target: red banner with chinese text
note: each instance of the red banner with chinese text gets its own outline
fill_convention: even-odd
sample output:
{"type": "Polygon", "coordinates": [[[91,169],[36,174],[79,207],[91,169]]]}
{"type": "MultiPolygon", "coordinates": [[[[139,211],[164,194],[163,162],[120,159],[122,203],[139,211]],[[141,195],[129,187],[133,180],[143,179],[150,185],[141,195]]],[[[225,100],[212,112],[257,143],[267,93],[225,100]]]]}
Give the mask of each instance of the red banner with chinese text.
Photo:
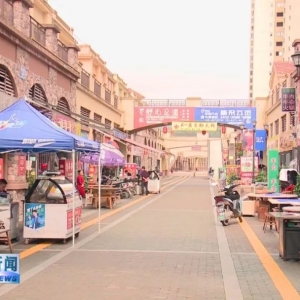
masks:
{"type": "Polygon", "coordinates": [[[140,106],[134,108],[134,127],[137,128],[143,127],[149,125],[155,124],[168,123],[178,121],[194,121],[195,117],[194,108],[188,107],[158,107],[140,106]]]}
{"type": "Polygon", "coordinates": [[[26,156],[22,155],[21,155],[19,156],[18,157],[18,176],[22,176],[26,175],[26,156]]]}

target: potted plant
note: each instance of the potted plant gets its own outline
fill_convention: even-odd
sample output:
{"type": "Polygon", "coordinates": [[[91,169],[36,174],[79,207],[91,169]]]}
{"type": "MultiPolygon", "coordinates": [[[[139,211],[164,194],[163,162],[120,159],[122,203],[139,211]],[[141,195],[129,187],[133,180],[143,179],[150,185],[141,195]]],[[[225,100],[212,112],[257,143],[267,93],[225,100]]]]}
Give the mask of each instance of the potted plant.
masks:
{"type": "Polygon", "coordinates": [[[235,181],[238,180],[238,176],[234,173],[230,174],[227,176],[227,184],[229,185],[234,184],[235,181]]]}
{"type": "Polygon", "coordinates": [[[294,194],[296,194],[299,198],[300,196],[300,175],[297,176],[297,181],[296,185],[294,189],[294,194]]]}
{"type": "Polygon", "coordinates": [[[264,183],[268,182],[267,181],[267,173],[264,171],[260,171],[255,178],[255,182],[264,183]]]}

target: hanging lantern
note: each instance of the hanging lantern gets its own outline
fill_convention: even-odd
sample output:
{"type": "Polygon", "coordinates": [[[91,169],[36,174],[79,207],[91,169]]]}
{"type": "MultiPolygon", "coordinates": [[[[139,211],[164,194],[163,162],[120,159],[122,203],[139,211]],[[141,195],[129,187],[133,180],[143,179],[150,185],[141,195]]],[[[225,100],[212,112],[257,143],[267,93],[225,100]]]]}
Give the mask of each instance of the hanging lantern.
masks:
{"type": "Polygon", "coordinates": [[[202,135],[205,135],[206,133],[206,131],[202,131],[202,135]]]}
{"type": "Polygon", "coordinates": [[[221,130],[222,134],[225,134],[226,132],[226,126],[222,126],[221,130]]]}
{"type": "Polygon", "coordinates": [[[165,125],[163,128],[163,132],[165,135],[168,131],[167,127],[165,125]]]}

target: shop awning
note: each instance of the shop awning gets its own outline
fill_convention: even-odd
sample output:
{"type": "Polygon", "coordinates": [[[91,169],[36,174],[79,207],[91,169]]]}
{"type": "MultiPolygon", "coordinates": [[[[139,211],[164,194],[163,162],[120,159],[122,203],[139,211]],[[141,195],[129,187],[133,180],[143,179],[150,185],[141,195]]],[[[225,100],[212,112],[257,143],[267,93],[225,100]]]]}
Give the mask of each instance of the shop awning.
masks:
{"type": "Polygon", "coordinates": [[[64,150],[74,150],[90,152],[100,152],[100,144],[75,135],[62,129],[57,125],[39,112],[24,100],[19,100],[1,112],[0,113],[0,150],[4,151],[17,150],[28,152],[38,152],[64,150]]]}

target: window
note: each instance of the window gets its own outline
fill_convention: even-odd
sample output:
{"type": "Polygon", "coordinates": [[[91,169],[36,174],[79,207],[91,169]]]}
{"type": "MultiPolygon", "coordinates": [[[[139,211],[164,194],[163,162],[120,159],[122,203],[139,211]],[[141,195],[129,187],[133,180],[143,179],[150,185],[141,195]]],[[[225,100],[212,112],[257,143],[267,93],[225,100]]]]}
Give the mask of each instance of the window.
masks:
{"type": "Polygon", "coordinates": [[[109,104],[111,104],[111,91],[107,89],[105,89],[105,102],[109,104]]]}
{"type": "Polygon", "coordinates": [[[101,123],[102,121],[102,116],[98,115],[100,114],[94,113],[94,121],[101,123]]]}
{"type": "Polygon", "coordinates": [[[81,83],[85,88],[89,89],[90,87],[90,75],[86,72],[83,70],[81,72],[81,83]]]}
{"type": "Polygon", "coordinates": [[[283,15],[283,12],[277,12],[277,17],[283,17],[284,13],[283,15]]]}
{"type": "Polygon", "coordinates": [[[115,90],[114,89],[114,83],[110,80],[108,78],[108,89],[111,91],[115,90]]]}
{"type": "Polygon", "coordinates": [[[277,22],[276,25],[278,27],[283,27],[283,22],[277,22]]]}
{"type": "Polygon", "coordinates": [[[277,7],[284,7],[284,3],[282,2],[278,2],[277,5],[277,7]]]}
{"type": "Polygon", "coordinates": [[[44,91],[42,87],[38,84],[34,84],[29,91],[29,98],[37,102],[43,103],[47,103],[48,102],[44,91]]]}
{"type": "Polygon", "coordinates": [[[295,112],[290,112],[290,126],[293,127],[296,125],[295,112]]]}
{"type": "Polygon", "coordinates": [[[286,115],[285,115],[281,117],[281,122],[282,128],[281,126],[282,132],[286,132],[287,126],[286,119],[286,115]]]}
{"type": "Polygon", "coordinates": [[[105,120],[105,128],[107,129],[111,129],[112,122],[110,120],[106,119],[105,120]]]}
{"type": "Polygon", "coordinates": [[[95,80],[94,83],[94,94],[99,97],[101,97],[101,84],[99,82],[95,80]]]}
{"type": "Polygon", "coordinates": [[[285,81],[282,83],[282,87],[286,87],[287,86],[287,82],[285,81]]]}
{"type": "Polygon", "coordinates": [[[283,42],[276,42],[276,46],[283,46],[283,42]]]}
{"type": "Polygon", "coordinates": [[[12,79],[8,71],[4,66],[0,65],[0,91],[6,94],[11,96],[15,96],[15,92],[12,79]]]}
{"type": "Polygon", "coordinates": [[[273,124],[274,123],[270,124],[270,132],[269,130],[270,137],[273,137],[273,124]]]}
{"type": "Polygon", "coordinates": [[[284,33],[280,31],[281,32],[276,32],[276,36],[278,37],[282,37],[284,34],[284,33]]]}
{"type": "MultiPolygon", "coordinates": [[[[80,115],[88,119],[90,118],[90,110],[87,109],[83,107],[80,107],[80,115]]],[[[81,123],[84,125],[88,126],[89,123],[88,120],[81,119],[81,123]]]]}
{"type": "Polygon", "coordinates": [[[275,135],[278,135],[279,133],[279,120],[276,120],[275,123],[275,135]]]}
{"type": "Polygon", "coordinates": [[[114,107],[117,108],[118,108],[118,97],[116,96],[114,96],[114,107]]]}
{"type": "Polygon", "coordinates": [[[70,113],[70,108],[68,103],[66,99],[64,98],[60,98],[57,105],[57,110],[62,113],[65,114],[69,115],[70,113]]]}
{"type": "Polygon", "coordinates": [[[282,56],[282,52],[281,51],[277,51],[276,54],[276,56],[282,56]]]}

